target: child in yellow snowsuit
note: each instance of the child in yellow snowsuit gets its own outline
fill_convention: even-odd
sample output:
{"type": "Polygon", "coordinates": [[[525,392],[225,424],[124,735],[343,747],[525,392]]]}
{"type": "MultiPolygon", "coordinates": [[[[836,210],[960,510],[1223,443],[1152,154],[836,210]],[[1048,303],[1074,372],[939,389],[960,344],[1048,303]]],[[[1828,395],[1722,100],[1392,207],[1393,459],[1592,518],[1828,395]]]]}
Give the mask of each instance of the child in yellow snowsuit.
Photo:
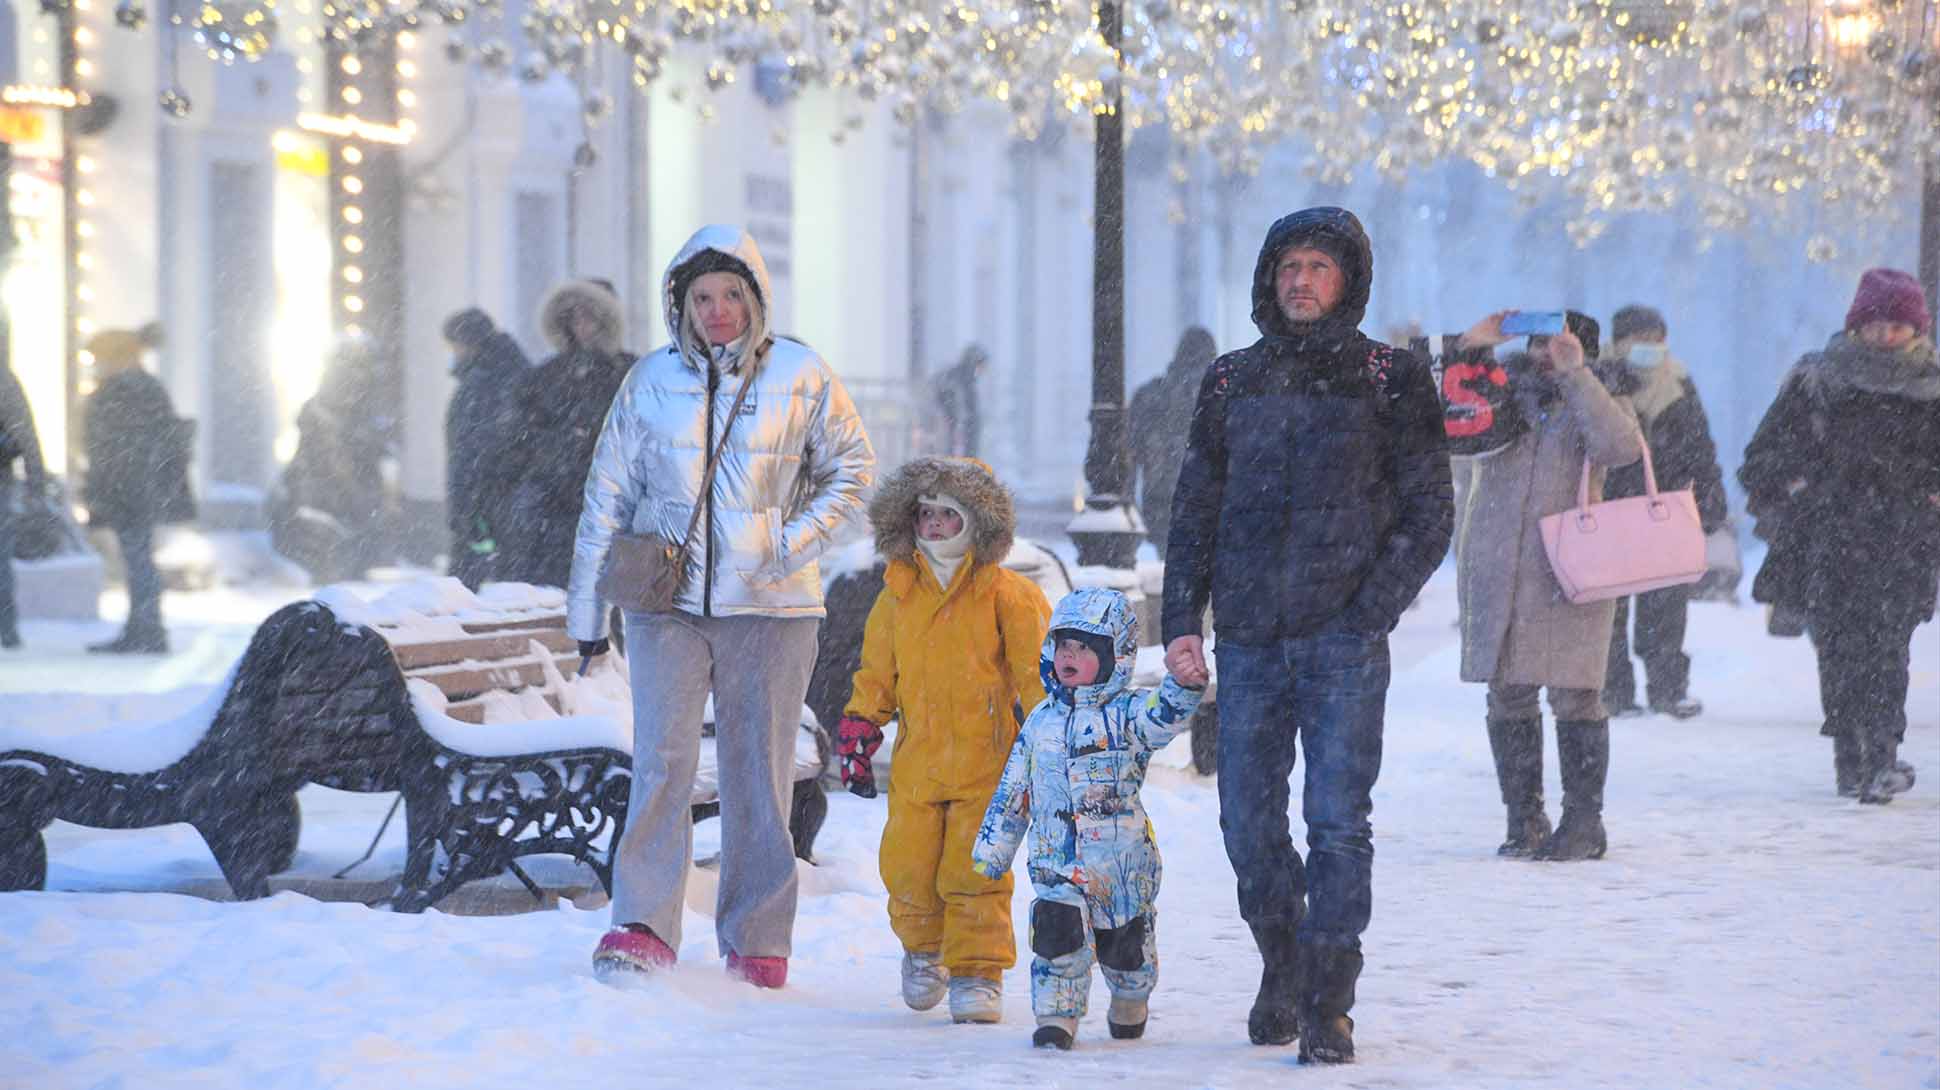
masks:
{"type": "Polygon", "coordinates": [[[1002,972],[1016,963],[1010,875],[988,880],[971,870],[971,847],[1019,729],[1018,707],[1032,708],[1045,697],[1037,660],[1051,610],[1042,592],[1026,576],[1001,568],[1015,536],[1012,496],[981,461],[959,458],[919,458],[886,479],[869,509],[878,549],[888,562],[884,585],[867,620],[861,663],[838,735],[844,783],[857,795],[876,794],[870,758],[883,740],[882,726],[894,717],[899,723],[886,825],[879,855],[892,927],[903,944],[902,991],[910,1008],[928,1011],[949,993],[951,1015],[956,1022],[1000,1021],[1002,972]]]}

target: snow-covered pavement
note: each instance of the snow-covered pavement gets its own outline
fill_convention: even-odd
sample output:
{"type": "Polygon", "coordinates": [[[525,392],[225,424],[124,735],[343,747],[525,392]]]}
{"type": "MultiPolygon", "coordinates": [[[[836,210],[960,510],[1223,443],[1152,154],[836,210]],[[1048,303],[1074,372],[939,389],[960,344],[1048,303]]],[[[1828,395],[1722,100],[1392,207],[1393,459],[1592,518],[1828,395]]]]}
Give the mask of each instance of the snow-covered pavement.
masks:
{"type": "MultiPolygon", "coordinates": [[[[1384,772],[1376,798],[1376,906],[1356,1013],[1360,1063],[1344,1069],[1300,1070],[1291,1050],[1250,1047],[1243,1026],[1258,972],[1219,837],[1214,785],[1188,772],[1183,741],[1162,754],[1145,794],[1167,862],[1158,923],[1162,973],[1146,1038],[1122,1043],[1104,1035],[1102,982],[1072,1054],[1031,1051],[1027,973],[1010,973],[1004,1024],[975,1028],[902,1008],[875,857],[885,804],[837,795],[804,891],[788,989],[764,994],[725,978],[711,938],[712,870],[695,871],[680,969],[636,992],[596,984],[587,959],[608,915],[590,905],[508,914],[403,916],[290,892],[245,905],[203,899],[224,888],[212,859],[187,827],[113,833],[57,823],[50,831],[50,892],[0,895],[0,1087],[645,1086],[983,1086],[1804,1087],[1940,1087],[1940,629],[1916,634],[1907,757],[1923,777],[1912,793],[1878,809],[1834,797],[1809,645],[1766,638],[1758,611],[1701,603],[1691,613],[1694,689],[1709,711],[1691,723],[1649,718],[1616,723],[1607,813],[1612,849],[1604,862],[1553,866],[1495,858],[1503,826],[1483,728],[1481,687],[1457,684],[1452,585],[1445,570],[1398,633],[1384,772]]],[[[180,656],[162,663],[99,663],[78,650],[108,627],[28,625],[28,654],[0,658],[0,720],[52,731],[167,718],[196,703],[242,647],[254,622],[298,591],[171,596],[180,656]]],[[[327,878],[362,853],[391,799],[306,789],[304,838],[290,886],[330,896],[377,896],[402,864],[396,822],[355,884],[327,878]]],[[[591,876],[564,862],[532,861],[545,885],[583,890],[591,876]]],[[[501,912],[525,895],[502,890],[478,903],[501,912]]],[[[699,828],[700,851],[711,853],[718,821],[699,828]]],[[[1020,885],[1016,913],[1021,932],[1030,891],[1020,885]]],[[[1550,805],[1559,797],[1551,745],[1550,805]]]]}

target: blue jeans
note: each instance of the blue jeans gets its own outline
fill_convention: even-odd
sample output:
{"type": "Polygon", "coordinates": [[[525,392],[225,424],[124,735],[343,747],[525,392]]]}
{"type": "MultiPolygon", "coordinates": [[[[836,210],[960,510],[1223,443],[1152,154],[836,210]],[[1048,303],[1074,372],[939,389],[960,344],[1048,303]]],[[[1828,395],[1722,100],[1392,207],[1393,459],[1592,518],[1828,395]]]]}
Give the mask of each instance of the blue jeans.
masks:
{"type": "Polygon", "coordinates": [[[1330,631],[1251,648],[1222,640],[1217,646],[1219,711],[1218,774],[1222,829],[1227,853],[1237,876],[1240,914],[1252,926],[1294,922],[1302,943],[1356,947],[1370,919],[1372,859],[1371,792],[1379,773],[1390,660],[1386,636],[1330,631]],[[1302,809],[1307,828],[1308,858],[1304,864],[1290,837],[1289,778],[1295,764],[1296,743],[1306,758],[1302,809]]]}

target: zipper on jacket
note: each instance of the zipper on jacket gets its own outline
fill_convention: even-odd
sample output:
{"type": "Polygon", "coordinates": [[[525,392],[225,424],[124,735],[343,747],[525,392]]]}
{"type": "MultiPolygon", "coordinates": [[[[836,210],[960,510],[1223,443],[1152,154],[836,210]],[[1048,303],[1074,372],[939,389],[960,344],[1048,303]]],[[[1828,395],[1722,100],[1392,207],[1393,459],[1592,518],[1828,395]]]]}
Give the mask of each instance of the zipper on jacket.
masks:
{"type": "MultiPolygon", "coordinates": [[[[714,535],[711,481],[706,495],[699,498],[705,506],[705,527],[706,542],[704,553],[703,616],[712,618],[711,599],[714,565],[713,549],[714,535]]],[[[706,458],[713,453],[715,442],[715,402],[719,381],[719,372],[710,359],[707,374],[706,442],[703,451],[703,476],[706,476],[706,458]]]]}

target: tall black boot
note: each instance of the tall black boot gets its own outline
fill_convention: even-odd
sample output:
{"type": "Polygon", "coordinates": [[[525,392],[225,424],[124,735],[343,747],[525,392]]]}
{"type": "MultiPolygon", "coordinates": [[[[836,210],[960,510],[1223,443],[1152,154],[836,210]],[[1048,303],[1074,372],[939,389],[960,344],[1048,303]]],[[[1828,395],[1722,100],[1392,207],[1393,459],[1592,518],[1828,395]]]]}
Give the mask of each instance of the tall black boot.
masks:
{"type": "Polygon", "coordinates": [[[1298,918],[1259,921],[1251,925],[1264,964],[1260,987],[1248,1019],[1249,1040],[1255,1045],[1285,1045],[1291,1043],[1299,1033],[1299,1007],[1302,980],[1297,935],[1298,918]]]}
{"type": "Polygon", "coordinates": [[[1897,759],[1898,739],[1884,735],[1859,737],[1860,767],[1858,793],[1858,801],[1867,804],[1883,804],[1891,802],[1894,796],[1911,789],[1915,781],[1915,770],[1913,766],[1897,759]]]}
{"type": "Polygon", "coordinates": [[[1842,797],[1856,797],[1860,794],[1861,771],[1861,755],[1859,741],[1850,731],[1833,734],[1835,777],[1837,794],[1842,797]]]}
{"type": "Polygon", "coordinates": [[[1507,818],[1506,840],[1498,847],[1498,855],[1522,857],[1531,854],[1551,833],[1551,824],[1544,810],[1543,791],[1543,744],[1541,719],[1499,719],[1491,717],[1487,724],[1490,743],[1507,818]]]}
{"type": "Polygon", "coordinates": [[[1558,721],[1557,727],[1559,762],[1564,790],[1562,817],[1554,833],[1536,850],[1534,858],[1551,861],[1570,861],[1602,858],[1608,846],[1601,815],[1609,762],[1609,733],[1607,720],[1558,721]]]}
{"type": "Polygon", "coordinates": [[[1352,1062],[1354,1058],[1353,1021],[1349,1014],[1355,1000],[1356,984],[1363,966],[1363,957],[1358,947],[1312,944],[1302,946],[1302,973],[1307,983],[1301,1015],[1300,1061],[1335,1064],[1352,1062]]]}

